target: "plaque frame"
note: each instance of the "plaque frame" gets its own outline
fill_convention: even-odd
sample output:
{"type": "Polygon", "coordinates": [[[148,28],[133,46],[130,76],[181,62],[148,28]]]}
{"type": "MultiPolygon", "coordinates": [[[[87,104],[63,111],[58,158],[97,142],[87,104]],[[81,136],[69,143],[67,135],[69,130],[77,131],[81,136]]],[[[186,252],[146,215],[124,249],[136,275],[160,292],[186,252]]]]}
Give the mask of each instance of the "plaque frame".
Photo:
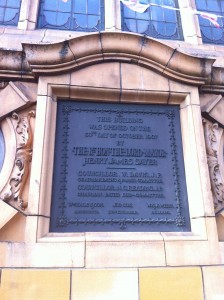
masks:
{"type": "MultiPolygon", "coordinates": [[[[204,220],[195,217],[200,214],[199,210],[204,210],[200,184],[195,190],[195,183],[190,178],[192,173],[191,169],[191,159],[188,153],[193,146],[192,142],[195,138],[193,119],[193,114],[197,114],[200,119],[200,108],[197,106],[197,112],[194,112],[192,107],[188,104],[192,102],[190,91],[168,93],[163,91],[153,91],[151,90],[142,92],[138,90],[138,97],[143,100],[134,101],[130,99],[134,96],[134,91],[122,91],[125,99],[122,103],[134,103],[153,104],[157,103],[162,104],[167,104],[167,96],[169,99],[169,104],[179,104],[181,109],[180,113],[182,137],[186,178],[192,231],[188,233],[174,232],[163,232],[163,236],[171,237],[177,239],[181,238],[184,234],[184,239],[197,240],[202,240],[206,239],[206,227],[203,227],[204,220]],[[192,200],[192,189],[188,186],[194,184],[194,195],[195,191],[201,199],[197,208],[192,200]],[[187,136],[186,132],[190,132],[192,136],[190,140],[187,136]],[[187,118],[188,122],[184,122],[187,118]],[[201,223],[200,227],[197,223],[201,223]]],[[[56,84],[48,84],[48,95],[46,103],[46,114],[48,121],[47,129],[44,134],[44,143],[49,145],[44,152],[44,162],[48,164],[47,172],[44,172],[41,179],[44,183],[41,192],[39,212],[40,210],[44,216],[50,216],[51,189],[47,188],[52,186],[53,159],[55,131],[56,125],[57,98],[76,101],[82,101],[105,102],[114,103],[119,102],[119,90],[113,89],[107,89],[100,87],[71,86],[69,92],[60,85],[56,84]]],[[[49,218],[40,218],[38,220],[38,240],[48,240],[48,238],[57,236],[67,240],[75,240],[84,239],[86,233],[49,233],[49,218]]],[[[133,239],[136,236],[138,240],[140,234],[147,235],[147,240],[151,240],[150,235],[154,238],[157,234],[155,232],[141,233],[136,232],[132,234],[133,239]]],[[[114,241],[114,237],[121,235],[123,240],[125,233],[122,232],[118,233],[109,232],[106,237],[110,236],[114,241]]],[[[94,233],[87,233],[87,234],[99,240],[100,232],[94,233]]],[[[157,238],[161,238],[160,232],[157,238]]],[[[193,153],[196,154],[196,148],[193,153]]],[[[196,181],[201,181],[195,178],[196,181]]],[[[105,232],[102,234],[105,236],[105,232]]]]}
{"type": "MultiPolygon", "coordinates": [[[[191,56],[158,41],[141,35],[116,32],[99,32],[99,33],[76,37],[68,41],[45,45],[23,44],[31,71],[30,75],[38,84],[37,106],[32,164],[30,178],[30,187],[27,183],[29,205],[24,213],[25,225],[24,241],[20,243],[1,242],[1,252],[7,254],[3,267],[11,267],[74,268],[97,268],[167,266],[215,265],[221,263],[220,248],[224,246],[218,240],[208,169],[201,115],[202,96],[204,92],[213,93],[220,91],[220,85],[216,86],[216,80],[209,81],[210,75],[216,74],[212,65],[214,60],[191,56]],[[179,104],[181,109],[182,137],[192,232],[177,232],[117,233],[53,233],[49,233],[49,226],[53,161],[53,149],[57,102],[59,98],[74,100],[131,103],[144,103],[179,104]],[[61,51],[65,45],[68,52],[61,51]],[[199,87],[202,92],[199,96],[199,87]]],[[[13,101],[13,110],[19,110],[23,108],[17,105],[10,92],[10,97],[13,101]]],[[[21,79],[21,72],[17,70],[15,76],[21,79]]],[[[3,112],[1,118],[7,118],[7,113],[3,112]]],[[[6,142],[10,141],[10,135],[6,135],[6,142]]],[[[7,71],[7,77],[13,75],[7,71]]]]}
{"type": "MultiPolygon", "coordinates": [[[[207,188],[210,184],[204,142],[199,96],[197,87],[175,82],[153,72],[146,70],[159,84],[154,86],[150,85],[143,90],[139,88],[139,83],[132,88],[124,87],[120,91],[119,82],[114,88],[114,82],[110,84],[103,82],[92,84],[93,78],[89,76],[88,70],[92,68],[97,72],[104,72],[106,78],[108,71],[108,67],[103,64],[93,66],[80,71],[80,77],[77,83],[77,72],[53,77],[49,76],[40,77],[36,116],[36,127],[33,154],[33,161],[30,184],[29,207],[30,213],[36,215],[36,235],[29,234],[27,238],[32,241],[54,245],[58,243],[62,248],[71,245],[77,250],[72,250],[73,255],[78,255],[78,260],[74,265],[83,266],[85,257],[84,253],[86,250],[86,267],[144,266],[149,265],[163,266],[168,263],[174,265],[179,263],[189,265],[196,257],[192,256],[199,250],[207,249],[203,255],[197,255],[197,261],[200,257],[203,264],[211,260],[210,251],[211,247],[216,253],[216,237],[212,235],[216,227],[211,191],[207,188]],[[57,99],[63,99],[75,101],[144,104],[171,104],[180,105],[180,115],[183,151],[191,224],[191,232],[135,232],[131,233],[121,232],[52,233],[49,232],[49,228],[53,166],[53,159],[56,123],[57,99]],[[128,246],[132,248],[131,257],[121,255],[128,246]],[[166,85],[162,83],[169,81],[169,92],[166,85]],[[108,258],[102,261],[102,255],[108,258]]],[[[28,218],[27,231],[30,232],[29,226],[35,226],[28,218]]],[[[115,64],[114,69],[119,70],[119,65],[115,64]]],[[[140,67],[129,66],[134,69],[140,67]]]]}

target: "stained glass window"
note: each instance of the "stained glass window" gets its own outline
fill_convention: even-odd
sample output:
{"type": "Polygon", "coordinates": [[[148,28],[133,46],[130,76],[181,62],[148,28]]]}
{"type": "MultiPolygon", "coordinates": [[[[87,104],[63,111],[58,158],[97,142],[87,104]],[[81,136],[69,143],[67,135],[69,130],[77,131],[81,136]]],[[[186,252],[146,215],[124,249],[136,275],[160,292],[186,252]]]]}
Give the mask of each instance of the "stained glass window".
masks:
{"type": "Polygon", "coordinates": [[[3,165],[5,154],[5,148],[4,139],[1,129],[0,130],[0,172],[1,170],[3,165]]]}
{"type": "Polygon", "coordinates": [[[196,2],[197,10],[208,13],[223,16],[223,19],[222,17],[217,19],[218,24],[219,22],[220,28],[218,28],[207,19],[198,16],[199,20],[200,30],[201,28],[202,41],[205,43],[220,44],[224,44],[223,26],[224,10],[224,0],[196,0],[196,2]]]}
{"type": "Polygon", "coordinates": [[[180,14],[178,10],[174,10],[178,7],[177,1],[173,0],[141,0],[140,3],[145,4],[151,4],[145,12],[141,13],[136,12],[130,9],[125,5],[121,3],[122,25],[122,30],[134,32],[147,35],[156,38],[167,39],[182,40],[183,38],[182,30],[181,25],[180,14]],[[175,9],[168,9],[161,6],[168,6],[175,9]]]}
{"type": "Polygon", "coordinates": [[[19,18],[20,7],[21,5],[21,0],[0,0],[0,25],[4,25],[17,26],[19,18]]]}
{"type": "Polygon", "coordinates": [[[38,28],[48,28],[64,30],[83,31],[92,32],[97,31],[104,30],[104,0],[49,0],[41,0],[40,3],[39,17],[38,24],[38,28]]]}

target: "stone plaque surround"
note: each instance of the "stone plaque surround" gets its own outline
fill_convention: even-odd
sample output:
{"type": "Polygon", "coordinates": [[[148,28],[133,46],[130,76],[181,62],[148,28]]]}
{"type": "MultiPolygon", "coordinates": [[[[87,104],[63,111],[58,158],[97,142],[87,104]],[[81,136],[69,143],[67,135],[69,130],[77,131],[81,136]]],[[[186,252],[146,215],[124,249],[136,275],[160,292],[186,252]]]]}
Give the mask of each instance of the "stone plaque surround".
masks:
{"type": "MultiPolygon", "coordinates": [[[[37,103],[36,124],[30,185],[29,200],[29,205],[26,211],[26,225],[25,240],[27,247],[18,248],[19,258],[18,263],[14,262],[5,265],[11,265],[29,264],[29,260],[22,258],[29,254],[31,243],[34,251],[50,251],[54,247],[54,255],[51,255],[51,259],[40,263],[33,258],[32,262],[34,266],[59,266],[62,262],[58,262],[58,255],[69,251],[74,260],[66,259],[62,266],[87,267],[95,267],[144,266],[149,265],[153,266],[176,265],[187,265],[196,263],[216,263],[218,258],[210,255],[217,252],[217,239],[215,234],[215,218],[210,193],[207,188],[209,181],[207,175],[207,164],[205,154],[198,93],[197,88],[175,83],[175,92],[168,93],[163,90],[148,89],[142,94],[137,90],[122,89],[122,100],[119,100],[119,89],[106,89],[101,86],[93,87],[71,84],[70,74],[56,77],[40,77],[37,103]],[[56,123],[57,99],[68,99],[74,101],[87,100],[114,103],[126,103],[161,104],[180,105],[180,116],[184,158],[191,224],[191,232],[135,232],[131,234],[123,232],[49,233],[49,228],[53,166],[54,147],[56,123]],[[128,254],[124,251],[128,246],[132,253],[128,254]],[[198,164],[205,165],[199,169],[198,164]],[[197,135],[197,145],[195,142],[197,135]]],[[[87,73],[83,73],[84,79],[88,82],[87,73]]],[[[162,81],[162,76],[157,79],[162,81]]]]}
{"type": "MultiPolygon", "coordinates": [[[[69,42],[68,51],[63,61],[60,53],[65,44],[61,43],[45,45],[23,45],[30,68],[26,76],[38,79],[37,105],[32,162],[28,200],[28,206],[24,213],[26,221],[24,239],[22,243],[0,243],[0,251],[3,255],[2,267],[44,267],[82,268],[127,267],[205,265],[220,263],[220,254],[208,169],[203,133],[198,87],[205,84],[208,77],[211,73],[211,60],[191,57],[154,40],[132,34],[118,33],[101,33],[78,38],[69,42]],[[180,105],[180,116],[185,169],[191,224],[191,232],[135,232],[131,234],[124,232],[49,233],[49,227],[55,132],[57,103],[58,99],[115,103],[180,105]]],[[[1,115],[3,119],[11,112],[20,108],[22,111],[21,100],[17,103],[10,93],[6,93],[14,101],[10,111],[1,115]]],[[[5,141],[11,140],[10,135],[3,130],[5,141]]],[[[21,79],[20,62],[16,77],[21,79]]],[[[7,78],[11,76],[8,68],[5,72],[7,78]]],[[[217,76],[212,78],[212,85],[216,83],[217,76]]],[[[11,149],[6,141],[6,153],[11,149]]],[[[4,55],[5,59],[8,67],[8,56],[4,55]]],[[[15,59],[12,59],[13,71],[15,59]]]]}
{"type": "MultiPolygon", "coordinates": [[[[31,45],[23,44],[31,70],[28,75],[38,78],[37,104],[32,163],[30,181],[28,205],[26,212],[25,245],[14,245],[10,251],[17,251],[16,261],[8,259],[4,266],[69,267],[78,267],[95,268],[106,267],[173,266],[199,264],[214,264],[219,263],[219,249],[212,197],[211,193],[201,118],[201,113],[198,86],[204,84],[211,71],[210,66],[213,61],[195,58],[184,54],[152,39],[142,39],[140,35],[121,33],[101,33],[78,38],[69,42],[67,55],[63,59],[60,55],[64,43],[58,43],[54,45],[31,45]],[[135,232],[130,234],[125,232],[50,233],[49,228],[55,135],[57,103],[58,98],[76,101],[141,104],[164,104],[180,106],[180,117],[185,169],[191,224],[191,232],[135,232]]],[[[7,243],[1,246],[9,249],[7,243]]]]}
{"type": "MultiPolygon", "coordinates": [[[[219,259],[214,212],[210,190],[207,188],[210,184],[207,172],[207,164],[205,152],[198,92],[196,87],[191,87],[170,81],[171,86],[175,87],[175,92],[166,92],[166,87],[163,83],[159,87],[150,86],[142,93],[138,90],[122,89],[122,99],[119,99],[120,88],[104,88],[102,83],[97,82],[95,87],[84,86],[75,84],[75,74],[67,74],[56,77],[40,77],[37,101],[37,111],[29,196],[29,203],[26,214],[25,246],[21,247],[17,244],[18,260],[6,262],[5,266],[30,265],[29,253],[32,246],[32,265],[38,267],[50,267],[61,266],[62,262],[64,267],[100,267],[141,266],[188,265],[196,263],[203,264],[216,263],[219,259]],[[123,232],[49,233],[49,227],[54,148],[56,121],[57,99],[68,99],[74,101],[94,101],[118,103],[169,104],[180,105],[180,116],[185,168],[191,223],[191,232],[135,232],[130,234],[123,232]],[[36,251],[51,254],[46,261],[40,261],[35,256],[36,251]],[[58,256],[62,253],[66,254],[62,261],[58,261],[58,256]],[[68,250],[72,258],[72,262],[67,256],[68,250]],[[125,252],[127,248],[131,249],[130,253],[125,252]],[[72,76],[74,83],[70,82],[72,76]],[[51,250],[54,249],[54,256],[51,250]]],[[[77,75],[87,83],[93,79],[88,78],[89,71],[82,73],[77,75]]],[[[99,72],[104,70],[108,71],[108,66],[91,66],[99,72]]],[[[11,137],[3,127],[3,133],[6,140],[11,137]]],[[[6,142],[6,153],[11,150],[6,142]]],[[[157,81],[163,81],[162,77],[158,76],[157,81]]],[[[154,76],[153,72],[148,70],[150,76],[154,76]]],[[[7,247],[3,242],[2,247],[7,247]]]]}

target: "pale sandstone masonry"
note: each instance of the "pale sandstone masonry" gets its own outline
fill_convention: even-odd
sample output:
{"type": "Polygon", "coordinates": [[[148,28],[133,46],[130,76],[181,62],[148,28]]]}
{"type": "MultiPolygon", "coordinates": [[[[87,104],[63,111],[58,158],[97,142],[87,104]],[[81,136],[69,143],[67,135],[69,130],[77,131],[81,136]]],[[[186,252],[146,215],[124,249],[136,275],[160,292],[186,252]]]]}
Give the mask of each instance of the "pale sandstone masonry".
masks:
{"type": "Polygon", "coordinates": [[[0,125],[4,136],[6,147],[4,163],[0,175],[0,269],[0,300],[21,299],[56,299],[64,300],[103,299],[158,300],[162,299],[220,300],[224,298],[224,192],[223,131],[224,121],[223,80],[224,76],[223,47],[202,45],[198,23],[188,18],[184,12],[191,6],[186,0],[181,3],[185,42],[160,41],[136,34],[120,32],[120,20],[118,15],[119,1],[108,1],[106,8],[106,31],[92,34],[45,30],[35,30],[38,6],[36,1],[23,0],[18,28],[1,28],[0,71],[1,82],[0,99],[0,125]],[[191,222],[191,232],[166,233],[162,232],[138,233],[49,233],[49,226],[57,102],[59,98],[73,100],[141,104],[179,104],[185,169],[191,222]],[[17,182],[16,186],[12,184],[13,180],[17,182]]]}

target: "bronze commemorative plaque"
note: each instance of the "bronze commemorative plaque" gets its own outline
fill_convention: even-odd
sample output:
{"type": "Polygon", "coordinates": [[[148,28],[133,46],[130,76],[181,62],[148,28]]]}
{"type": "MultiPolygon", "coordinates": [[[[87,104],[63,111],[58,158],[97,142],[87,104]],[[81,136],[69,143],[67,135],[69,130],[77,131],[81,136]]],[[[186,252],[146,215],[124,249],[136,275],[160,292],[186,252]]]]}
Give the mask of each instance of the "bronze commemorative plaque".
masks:
{"type": "Polygon", "coordinates": [[[51,207],[50,232],[163,232],[177,232],[190,231],[190,222],[183,157],[179,109],[179,105],[151,105],[96,103],[58,100],[54,163],[54,169],[51,207]]]}

